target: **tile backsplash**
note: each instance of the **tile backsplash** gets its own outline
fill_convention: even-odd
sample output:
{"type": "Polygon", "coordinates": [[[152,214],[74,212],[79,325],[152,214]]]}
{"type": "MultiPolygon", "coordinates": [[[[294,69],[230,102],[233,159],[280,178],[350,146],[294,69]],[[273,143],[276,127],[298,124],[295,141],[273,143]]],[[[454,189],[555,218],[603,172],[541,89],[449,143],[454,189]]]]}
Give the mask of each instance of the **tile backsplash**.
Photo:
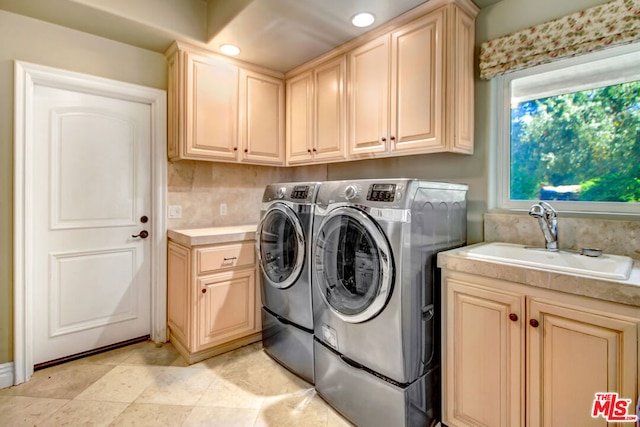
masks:
{"type": "MultiPolygon", "coordinates": [[[[558,244],[561,249],[579,250],[586,247],[602,249],[605,253],[628,256],[640,260],[640,221],[569,217],[558,216],[558,244]]],[[[545,241],[537,220],[531,217],[526,213],[513,213],[492,212],[484,214],[484,241],[498,241],[544,247],[545,241]]]]}
{"type": "Polygon", "coordinates": [[[181,205],[183,216],[179,219],[167,219],[168,229],[257,224],[260,218],[261,200],[266,185],[277,182],[322,181],[327,180],[327,165],[322,165],[285,168],[198,161],[179,161],[168,163],[168,186],[167,205],[181,205]],[[227,215],[221,215],[219,206],[223,203],[227,205],[227,215]]]}

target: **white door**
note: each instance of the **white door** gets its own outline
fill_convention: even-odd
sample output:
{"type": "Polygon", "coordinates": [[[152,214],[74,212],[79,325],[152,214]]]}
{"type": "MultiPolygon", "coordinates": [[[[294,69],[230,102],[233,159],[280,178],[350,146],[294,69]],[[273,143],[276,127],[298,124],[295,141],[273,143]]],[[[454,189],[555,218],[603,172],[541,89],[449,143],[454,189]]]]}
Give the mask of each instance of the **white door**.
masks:
{"type": "Polygon", "coordinates": [[[33,151],[32,155],[33,185],[33,259],[33,363],[37,364],[134,338],[150,334],[151,284],[151,239],[140,235],[141,231],[151,232],[151,108],[149,104],[35,84],[33,102],[33,151]]]}

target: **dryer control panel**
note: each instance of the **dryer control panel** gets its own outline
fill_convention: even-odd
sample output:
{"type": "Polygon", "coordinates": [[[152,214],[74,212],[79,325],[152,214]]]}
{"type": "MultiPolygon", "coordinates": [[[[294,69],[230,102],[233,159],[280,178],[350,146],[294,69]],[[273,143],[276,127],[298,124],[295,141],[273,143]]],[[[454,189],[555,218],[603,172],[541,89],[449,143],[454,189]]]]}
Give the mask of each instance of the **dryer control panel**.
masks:
{"type": "Polygon", "coordinates": [[[393,202],[395,197],[396,189],[396,184],[379,184],[375,183],[370,185],[369,190],[367,196],[367,200],[371,201],[384,202],[393,202]]]}

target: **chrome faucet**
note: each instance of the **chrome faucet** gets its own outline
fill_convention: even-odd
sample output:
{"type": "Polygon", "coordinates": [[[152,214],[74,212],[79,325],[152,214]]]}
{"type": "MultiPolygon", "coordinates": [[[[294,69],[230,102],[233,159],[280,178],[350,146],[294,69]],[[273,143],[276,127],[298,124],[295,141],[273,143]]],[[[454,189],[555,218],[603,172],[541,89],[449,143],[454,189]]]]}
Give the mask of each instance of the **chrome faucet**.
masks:
{"type": "Polygon", "coordinates": [[[529,215],[535,218],[537,218],[545,239],[546,241],[546,250],[558,251],[557,232],[557,213],[549,204],[543,201],[541,201],[531,206],[529,211],[529,215]]]}

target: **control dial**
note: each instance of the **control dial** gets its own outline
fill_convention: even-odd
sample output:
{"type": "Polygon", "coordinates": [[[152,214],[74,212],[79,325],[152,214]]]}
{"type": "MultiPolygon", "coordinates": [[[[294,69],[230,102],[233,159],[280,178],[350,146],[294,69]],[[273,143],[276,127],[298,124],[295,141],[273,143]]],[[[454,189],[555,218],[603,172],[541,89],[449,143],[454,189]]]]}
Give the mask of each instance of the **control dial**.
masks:
{"type": "Polygon", "coordinates": [[[284,187],[279,187],[276,193],[276,197],[279,199],[281,199],[285,197],[286,193],[286,188],[284,187]]]}
{"type": "Polygon", "coordinates": [[[357,197],[358,195],[358,190],[356,186],[352,185],[351,185],[345,188],[344,195],[347,200],[351,200],[357,197]]]}

